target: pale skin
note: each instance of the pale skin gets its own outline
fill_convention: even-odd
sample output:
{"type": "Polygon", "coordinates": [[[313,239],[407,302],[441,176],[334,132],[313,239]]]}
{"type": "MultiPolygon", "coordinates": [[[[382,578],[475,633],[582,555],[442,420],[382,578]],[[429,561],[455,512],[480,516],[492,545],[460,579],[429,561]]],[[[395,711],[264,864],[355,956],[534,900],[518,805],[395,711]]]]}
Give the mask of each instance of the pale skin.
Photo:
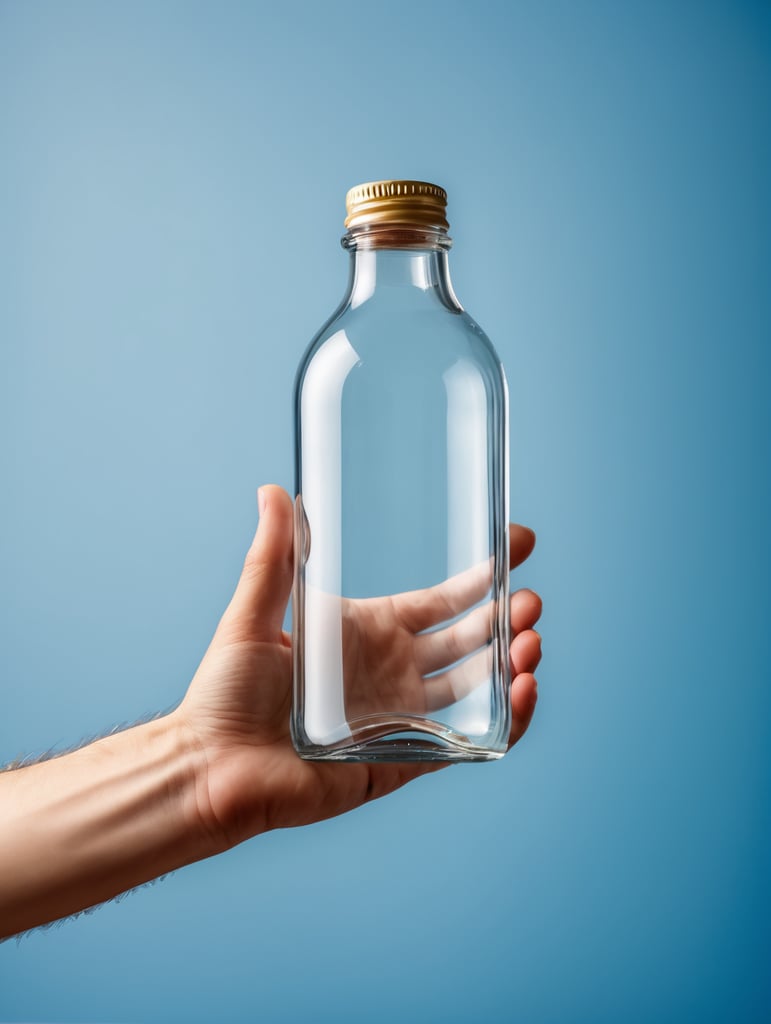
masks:
{"type": "MultiPolygon", "coordinates": [[[[163,717],[102,739],[69,754],[0,774],[0,939],[82,910],[184,865],[214,855],[267,830],[307,824],[344,813],[443,766],[439,763],[332,763],[303,761],[294,751],[289,732],[292,668],[290,639],[282,628],[292,582],[292,502],[283,489],[268,485],[260,490],[260,524],[231,602],[180,706],[163,717]]],[[[484,608],[471,613],[460,627],[422,635],[421,631],[479,600],[468,578],[423,591],[354,604],[346,610],[348,644],[370,687],[425,689],[422,673],[433,673],[475,649],[484,639],[484,608]],[[376,625],[389,658],[362,657],[364,638],[372,635],[376,625]]],[[[511,596],[511,746],[527,731],[538,697],[534,671],[540,659],[540,636],[533,630],[542,606],[534,592],[520,589],[511,596]]],[[[511,567],[521,564],[531,552],[535,537],[525,526],[510,527],[511,567]]],[[[467,683],[447,673],[438,675],[433,697],[420,698],[430,706],[467,683]]]]}

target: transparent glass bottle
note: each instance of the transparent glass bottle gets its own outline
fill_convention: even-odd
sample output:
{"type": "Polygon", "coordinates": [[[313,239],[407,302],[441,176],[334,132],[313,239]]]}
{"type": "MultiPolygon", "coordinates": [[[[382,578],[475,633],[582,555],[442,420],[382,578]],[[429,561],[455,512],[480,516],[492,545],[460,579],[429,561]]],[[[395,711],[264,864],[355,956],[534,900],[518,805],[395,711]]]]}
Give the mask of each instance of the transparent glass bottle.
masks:
{"type": "Polygon", "coordinates": [[[506,376],[491,343],[458,302],[449,279],[445,191],[428,183],[402,180],[368,183],[348,191],[345,246],[351,257],[349,288],[341,306],[315,337],[299,366],[295,389],[296,464],[295,573],[293,600],[294,698],[291,733],[298,753],[306,759],[482,761],[503,755],[510,730],[508,468],[508,416],[506,376]]]}

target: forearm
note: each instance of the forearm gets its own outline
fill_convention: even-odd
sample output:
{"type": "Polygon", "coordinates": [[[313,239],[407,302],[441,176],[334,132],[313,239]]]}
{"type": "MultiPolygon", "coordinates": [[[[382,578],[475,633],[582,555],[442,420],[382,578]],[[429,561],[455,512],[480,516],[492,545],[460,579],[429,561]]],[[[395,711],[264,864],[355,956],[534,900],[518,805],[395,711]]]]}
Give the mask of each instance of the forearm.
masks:
{"type": "Polygon", "coordinates": [[[202,767],[201,754],[172,715],[110,736],[59,758],[0,774],[0,937],[6,937],[104,901],[124,891],[216,851],[203,828],[198,799],[202,767]]]}

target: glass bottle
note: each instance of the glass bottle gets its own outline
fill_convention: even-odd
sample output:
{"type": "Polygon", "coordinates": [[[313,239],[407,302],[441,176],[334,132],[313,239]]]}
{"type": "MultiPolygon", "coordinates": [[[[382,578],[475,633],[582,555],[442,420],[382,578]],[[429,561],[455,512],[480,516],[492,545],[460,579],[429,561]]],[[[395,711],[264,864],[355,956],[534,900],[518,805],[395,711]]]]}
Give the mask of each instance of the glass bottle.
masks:
{"type": "Polygon", "coordinates": [[[444,189],[426,182],[387,180],[360,185],[347,192],[344,246],[350,254],[350,284],[342,304],[314,338],[299,367],[295,388],[295,576],[293,598],[294,697],[291,734],[298,753],[304,758],[344,761],[478,761],[499,758],[506,750],[510,727],[508,469],[508,412],[506,377],[491,342],[460,305],[452,289],[448,267],[449,238],[444,189]]]}

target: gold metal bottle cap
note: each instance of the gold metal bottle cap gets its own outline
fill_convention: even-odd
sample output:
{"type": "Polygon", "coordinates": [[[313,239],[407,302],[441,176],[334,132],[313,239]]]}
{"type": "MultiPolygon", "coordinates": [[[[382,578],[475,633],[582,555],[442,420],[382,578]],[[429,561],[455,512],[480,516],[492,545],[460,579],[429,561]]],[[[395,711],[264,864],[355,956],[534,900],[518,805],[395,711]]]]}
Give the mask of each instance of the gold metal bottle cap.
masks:
{"type": "Polygon", "coordinates": [[[347,216],[344,223],[348,229],[366,225],[379,225],[396,224],[438,228],[447,230],[449,225],[446,219],[447,194],[441,187],[427,182],[408,180],[382,180],[358,185],[350,189],[346,195],[347,216]]]}

